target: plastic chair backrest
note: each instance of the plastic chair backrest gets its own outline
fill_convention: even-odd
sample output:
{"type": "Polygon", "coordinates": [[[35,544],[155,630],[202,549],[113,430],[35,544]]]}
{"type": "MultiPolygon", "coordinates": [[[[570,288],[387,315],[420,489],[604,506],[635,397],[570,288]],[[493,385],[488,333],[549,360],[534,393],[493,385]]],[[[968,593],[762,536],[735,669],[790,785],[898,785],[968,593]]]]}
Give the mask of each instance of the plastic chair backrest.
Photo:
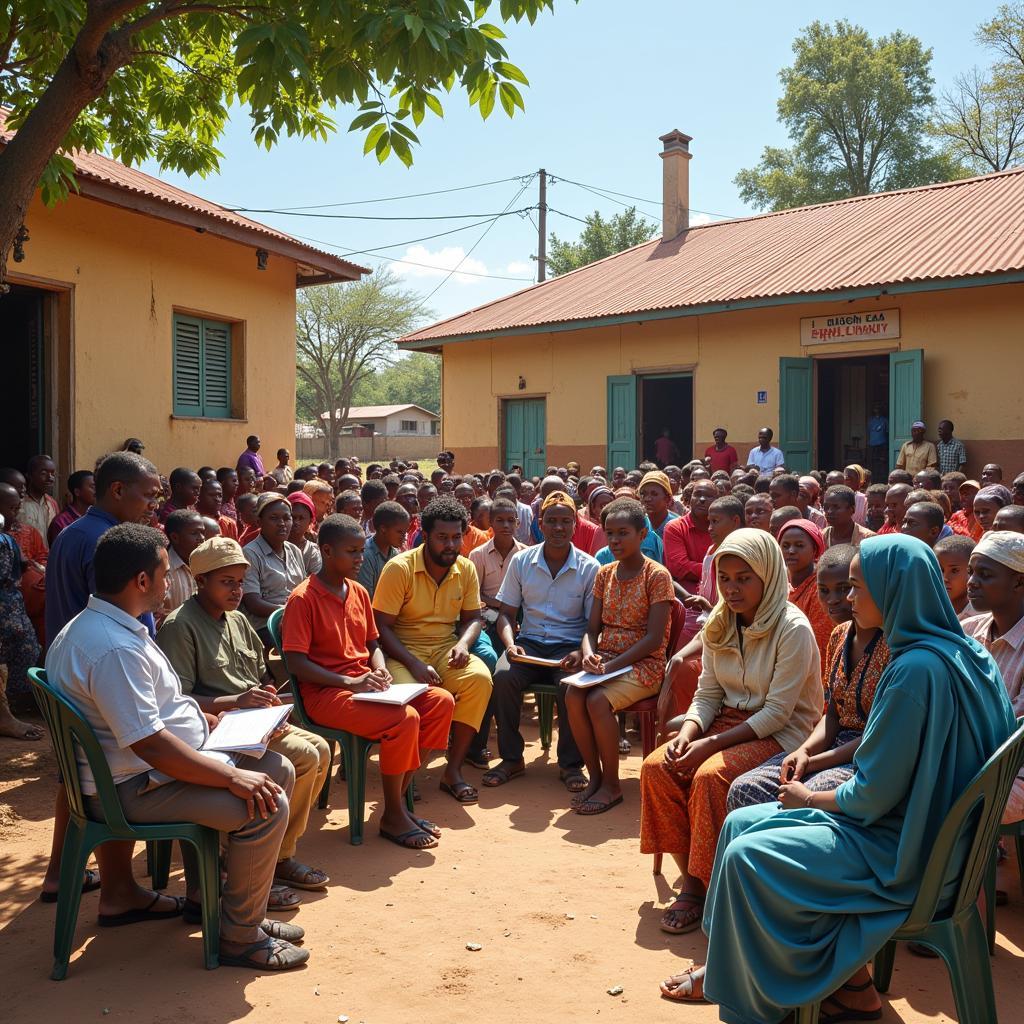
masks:
{"type": "Polygon", "coordinates": [[[670,627],[669,638],[666,650],[667,657],[670,658],[679,648],[679,639],[685,625],[686,615],[686,607],[678,598],[674,598],[670,610],[670,627]]]}
{"type": "Polygon", "coordinates": [[[80,820],[94,820],[87,811],[82,790],[76,753],[76,744],[83,751],[93,776],[105,823],[112,831],[128,838],[135,834],[125,819],[108,763],[92,728],[67,699],[49,684],[45,670],[31,667],[28,673],[35,691],[36,699],[48,727],[64,783],[69,808],[73,817],[80,820]]]}
{"type": "Polygon", "coordinates": [[[1018,719],[1015,731],[992,755],[951,808],[934,842],[915,902],[902,929],[922,928],[935,918],[943,890],[949,876],[952,859],[961,839],[973,829],[973,838],[960,875],[960,883],[949,916],[955,916],[975,901],[990,865],[1000,823],[1013,783],[1024,761],[1024,718],[1018,719]]]}
{"type": "MultiPolygon", "coordinates": [[[[293,706],[302,727],[314,731],[322,727],[317,726],[311,719],[305,709],[299,684],[294,675],[289,671],[291,682],[291,691],[294,702],[293,706]]],[[[274,646],[282,658],[286,670],[288,670],[287,658],[282,648],[281,641],[281,629],[285,608],[281,607],[274,611],[267,622],[267,628],[274,646]]]]}

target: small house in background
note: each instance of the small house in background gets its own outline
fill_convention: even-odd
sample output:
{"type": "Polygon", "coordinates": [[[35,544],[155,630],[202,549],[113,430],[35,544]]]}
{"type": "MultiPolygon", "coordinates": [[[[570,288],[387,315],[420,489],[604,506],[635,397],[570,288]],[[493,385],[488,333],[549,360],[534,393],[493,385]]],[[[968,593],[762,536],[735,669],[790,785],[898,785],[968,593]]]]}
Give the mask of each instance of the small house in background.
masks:
{"type": "Polygon", "coordinates": [[[565,461],[628,467],[653,456],[656,439],[667,429],[683,459],[702,454],[721,425],[744,460],[761,427],[770,425],[792,471],[859,463],[884,476],[915,420],[923,417],[934,440],[939,419],[950,418],[967,447],[971,472],[989,460],[999,462],[1010,477],[1024,467],[1024,415],[1017,373],[1024,302],[1024,167],[980,177],[706,224],[689,224],[690,138],[675,130],[662,137],[663,229],[659,238],[409,334],[399,344],[403,348],[443,355],[443,446],[457,452],[459,469],[480,471],[519,463],[533,476],[565,461]],[[878,413],[888,416],[887,443],[869,442],[868,420],[878,413]]]}
{"type": "MultiPolygon", "coordinates": [[[[403,437],[433,435],[439,434],[440,415],[415,404],[351,407],[342,427],[342,434],[350,433],[355,436],[381,435],[387,437],[403,437]]],[[[330,414],[324,413],[321,418],[327,419],[330,414]]]]}
{"type": "MultiPolygon", "coordinates": [[[[36,198],[28,211],[22,241],[8,267],[10,292],[0,297],[0,333],[4,354],[4,401],[0,407],[0,465],[21,465],[41,450],[54,455],[61,479],[136,435],[144,441],[147,455],[164,471],[180,465],[234,465],[248,434],[259,433],[268,452],[293,445],[295,398],[295,289],[326,283],[358,280],[366,269],[120,163],[96,154],[73,154],[78,191],[51,209],[36,198]]],[[[0,148],[11,138],[0,109],[0,148]]]]}

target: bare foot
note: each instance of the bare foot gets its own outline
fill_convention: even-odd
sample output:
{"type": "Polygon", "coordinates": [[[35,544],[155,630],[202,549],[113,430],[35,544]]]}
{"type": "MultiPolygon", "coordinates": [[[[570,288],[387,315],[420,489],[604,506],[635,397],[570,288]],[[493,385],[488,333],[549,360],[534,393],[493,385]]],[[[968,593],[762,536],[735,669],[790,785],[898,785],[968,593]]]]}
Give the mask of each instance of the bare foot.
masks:
{"type": "Polygon", "coordinates": [[[0,714],[0,735],[16,739],[30,741],[37,741],[43,738],[44,732],[40,727],[17,719],[10,711],[5,709],[0,714]]]}
{"type": "Polygon", "coordinates": [[[681,973],[664,980],[660,986],[662,996],[670,1000],[681,1001],[706,1002],[703,992],[703,984],[706,967],[702,965],[694,965],[681,973]]]}

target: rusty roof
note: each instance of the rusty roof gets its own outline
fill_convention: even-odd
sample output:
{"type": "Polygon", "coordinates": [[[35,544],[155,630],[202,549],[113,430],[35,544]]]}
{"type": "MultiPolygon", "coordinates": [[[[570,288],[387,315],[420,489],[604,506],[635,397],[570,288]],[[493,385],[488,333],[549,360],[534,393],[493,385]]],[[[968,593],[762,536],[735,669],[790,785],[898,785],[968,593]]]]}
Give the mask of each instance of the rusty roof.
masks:
{"type": "Polygon", "coordinates": [[[776,304],[852,292],[863,295],[885,289],[911,290],[1024,272],[1024,167],[974,178],[866,196],[692,227],[670,241],[653,240],[407,335],[400,342],[410,348],[435,348],[451,341],[543,330],[555,331],[618,322],[776,304]]]}
{"type": "MultiPolygon", "coordinates": [[[[78,188],[81,195],[147,215],[166,220],[233,241],[265,249],[271,253],[295,260],[297,264],[297,286],[336,281],[357,280],[370,270],[307,244],[291,236],[103,155],[76,151],[70,155],[74,163],[78,188]]],[[[6,111],[0,107],[0,148],[13,138],[14,132],[6,129],[6,111]]]]}

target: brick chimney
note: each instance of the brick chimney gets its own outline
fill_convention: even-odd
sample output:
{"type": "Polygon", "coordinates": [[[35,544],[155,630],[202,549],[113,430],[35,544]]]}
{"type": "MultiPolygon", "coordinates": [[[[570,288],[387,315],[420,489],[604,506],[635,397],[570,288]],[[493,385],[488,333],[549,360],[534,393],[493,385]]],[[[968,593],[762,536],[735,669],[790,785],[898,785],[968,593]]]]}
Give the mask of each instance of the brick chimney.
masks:
{"type": "Polygon", "coordinates": [[[663,240],[671,240],[689,227],[689,162],[692,156],[688,147],[693,138],[674,129],[669,133],[660,137],[663,147],[661,154],[663,161],[663,240]]]}

